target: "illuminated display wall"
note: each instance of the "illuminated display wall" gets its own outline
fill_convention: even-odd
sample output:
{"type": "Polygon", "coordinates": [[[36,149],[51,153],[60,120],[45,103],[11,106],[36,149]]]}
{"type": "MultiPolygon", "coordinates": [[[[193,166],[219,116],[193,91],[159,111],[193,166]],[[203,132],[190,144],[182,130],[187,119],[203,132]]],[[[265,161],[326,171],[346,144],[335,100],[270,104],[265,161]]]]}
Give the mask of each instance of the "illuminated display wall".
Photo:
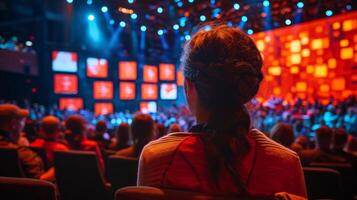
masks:
{"type": "Polygon", "coordinates": [[[338,98],[342,98],[352,94],[357,94],[357,71],[356,67],[357,59],[357,12],[352,12],[346,14],[314,21],[266,32],[258,33],[252,36],[263,56],[264,60],[264,71],[265,77],[260,90],[258,97],[264,100],[272,96],[280,96],[288,100],[293,100],[296,96],[308,100],[318,97],[325,100],[332,95],[338,98]]]}

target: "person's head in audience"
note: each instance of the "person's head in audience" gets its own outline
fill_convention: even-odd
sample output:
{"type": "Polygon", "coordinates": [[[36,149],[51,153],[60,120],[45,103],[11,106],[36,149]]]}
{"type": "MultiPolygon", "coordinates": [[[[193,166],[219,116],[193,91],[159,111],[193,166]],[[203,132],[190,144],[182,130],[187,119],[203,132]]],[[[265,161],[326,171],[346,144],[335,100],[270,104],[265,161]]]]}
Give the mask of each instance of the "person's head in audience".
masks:
{"type": "Polygon", "coordinates": [[[146,114],[143,114],[139,113],[141,114],[136,114],[133,119],[131,126],[131,132],[134,145],[134,156],[138,157],[140,154],[144,146],[152,140],[154,139],[154,122],[150,115],[146,114]]]}
{"type": "Polygon", "coordinates": [[[160,138],[166,135],[166,133],[165,126],[163,124],[157,123],[156,126],[156,132],[157,138],[160,138]]]}
{"type": "Polygon", "coordinates": [[[11,104],[1,104],[0,107],[0,129],[2,133],[0,133],[0,137],[6,137],[6,139],[11,140],[11,142],[17,143],[19,137],[25,125],[25,122],[26,118],[29,114],[28,110],[24,109],[21,109],[15,105],[11,104]],[[7,135],[2,135],[5,134],[7,135]]]}
{"type": "Polygon", "coordinates": [[[128,123],[122,123],[117,127],[115,135],[117,143],[115,149],[118,150],[125,148],[129,146],[129,141],[130,127],[128,123]]]}
{"type": "Polygon", "coordinates": [[[348,136],[345,130],[341,128],[335,128],[334,130],[333,145],[333,149],[338,150],[343,150],[346,146],[348,140],[348,136]]]}
{"type": "Polygon", "coordinates": [[[23,130],[26,134],[26,136],[30,143],[32,142],[37,138],[42,136],[40,135],[38,135],[38,131],[37,131],[38,129],[36,121],[31,119],[27,118],[25,122],[24,130],[23,130]]]}
{"type": "Polygon", "coordinates": [[[43,118],[41,122],[40,130],[43,134],[43,135],[46,139],[47,140],[53,140],[53,141],[57,139],[60,129],[60,121],[57,117],[53,116],[50,115],[43,118]]]}
{"type": "MultiPolygon", "coordinates": [[[[222,162],[217,162],[224,160],[227,165],[234,168],[234,163],[240,162],[240,159],[249,152],[249,144],[246,136],[250,130],[251,126],[250,116],[245,105],[257,94],[260,84],[263,78],[262,70],[262,56],[251,38],[238,29],[227,26],[212,27],[210,31],[201,30],[195,34],[189,42],[185,45],[183,54],[181,58],[181,62],[184,72],[185,81],[184,83],[185,93],[189,108],[195,117],[201,132],[207,132],[212,137],[207,137],[204,141],[207,147],[208,168],[213,180],[218,180],[219,172],[222,162]],[[234,141],[239,147],[238,153],[231,145],[234,141]]],[[[233,175],[233,179],[240,180],[239,175],[233,175]]]]}
{"type": "Polygon", "coordinates": [[[288,124],[282,123],[278,123],[272,128],[271,133],[270,135],[273,140],[279,143],[288,148],[290,148],[294,141],[294,134],[292,126],[288,124]]]}
{"type": "Polygon", "coordinates": [[[78,115],[71,115],[65,120],[66,134],[66,138],[69,143],[70,146],[75,149],[79,149],[80,148],[80,144],[83,139],[86,138],[86,121],[82,116],[78,115]]]}
{"type": "Polygon", "coordinates": [[[168,130],[168,133],[181,132],[181,128],[179,124],[175,123],[173,124],[171,124],[168,130]]]}
{"type": "Polygon", "coordinates": [[[107,122],[103,120],[99,121],[96,124],[95,129],[95,133],[96,139],[100,139],[99,140],[103,139],[103,135],[107,132],[108,128],[107,127],[107,122]]]}
{"type": "Polygon", "coordinates": [[[332,129],[326,126],[322,126],[316,130],[316,136],[317,148],[323,151],[329,151],[331,148],[333,137],[333,133],[332,129]]]}

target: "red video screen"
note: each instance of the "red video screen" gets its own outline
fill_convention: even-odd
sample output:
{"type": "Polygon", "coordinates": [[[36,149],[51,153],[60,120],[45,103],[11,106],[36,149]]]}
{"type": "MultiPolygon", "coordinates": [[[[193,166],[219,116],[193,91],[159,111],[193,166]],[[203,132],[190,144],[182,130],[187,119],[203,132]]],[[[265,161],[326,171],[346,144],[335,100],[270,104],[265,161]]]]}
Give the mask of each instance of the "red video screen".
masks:
{"type": "Polygon", "coordinates": [[[81,98],[60,98],[59,101],[59,106],[60,110],[68,110],[77,111],[81,109],[83,109],[83,99],[81,98]]]}
{"type": "Polygon", "coordinates": [[[184,84],[184,78],[183,71],[181,70],[177,72],[177,85],[179,86],[183,86],[184,84]]]}
{"type": "Polygon", "coordinates": [[[176,100],[177,98],[177,85],[172,83],[165,83],[160,85],[160,98],[163,100],[176,100]]]}
{"type": "Polygon", "coordinates": [[[152,113],[156,113],[157,111],[157,103],[152,101],[148,102],[141,102],[140,105],[140,112],[141,112],[145,114],[152,113]]]}
{"type": "Polygon", "coordinates": [[[93,83],[94,91],[94,99],[112,99],[113,97],[113,83],[109,81],[96,81],[93,83]]]}
{"type": "Polygon", "coordinates": [[[95,78],[106,78],[108,75],[108,63],[106,59],[94,58],[90,58],[87,58],[87,68],[86,72],[88,77],[95,78]]]}
{"type": "Polygon", "coordinates": [[[158,82],[158,70],[157,66],[145,65],[143,67],[143,81],[146,82],[151,82],[155,83],[158,82]]]}
{"type": "Polygon", "coordinates": [[[160,64],[159,67],[160,73],[159,71],[159,76],[160,80],[165,81],[171,81],[175,80],[175,65],[173,64],[160,64]]]}
{"type": "Polygon", "coordinates": [[[76,75],[68,74],[55,74],[54,77],[54,93],[59,94],[77,94],[78,92],[78,79],[76,75]]]}
{"type": "Polygon", "coordinates": [[[155,84],[142,84],[141,87],[141,96],[143,100],[156,100],[158,97],[158,86],[155,84]]]}
{"type": "Polygon", "coordinates": [[[77,53],[73,52],[57,51],[53,51],[52,54],[52,69],[53,71],[62,72],[77,72],[77,62],[78,56],[77,58],[77,53]]]}
{"type": "Polygon", "coordinates": [[[94,109],[95,115],[105,115],[112,114],[114,112],[114,108],[112,103],[95,103],[94,105],[94,109]]]}
{"type": "Polygon", "coordinates": [[[121,100],[134,100],[136,97],[136,87],[135,83],[129,82],[121,82],[119,85],[119,87],[120,95],[119,95],[121,100]]]}
{"type": "Polygon", "coordinates": [[[136,80],[137,78],[137,63],[133,61],[122,61],[124,62],[119,62],[119,68],[118,73],[119,71],[119,79],[122,80],[136,80]]]}

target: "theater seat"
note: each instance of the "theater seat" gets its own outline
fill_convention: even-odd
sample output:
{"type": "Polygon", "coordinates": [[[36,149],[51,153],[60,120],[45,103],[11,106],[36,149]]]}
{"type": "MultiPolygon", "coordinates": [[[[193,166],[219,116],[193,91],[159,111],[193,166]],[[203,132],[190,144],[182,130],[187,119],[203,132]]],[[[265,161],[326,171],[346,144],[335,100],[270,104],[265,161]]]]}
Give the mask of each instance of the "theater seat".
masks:
{"type": "Polygon", "coordinates": [[[357,189],[356,180],[355,181],[356,176],[352,166],[350,164],[344,163],[323,163],[315,162],[310,164],[311,167],[315,167],[328,168],[333,169],[337,171],[341,174],[341,178],[344,192],[344,199],[353,199],[354,193],[356,193],[357,189]]]}
{"type": "Polygon", "coordinates": [[[343,191],[342,186],[341,177],[339,172],[335,170],[326,168],[320,168],[304,167],[303,169],[304,171],[305,181],[308,195],[308,199],[338,199],[342,200],[343,198],[343,191]]]}
{"type": "Polygon", "coordinates": [[[11,177],[25,177],[21,167],[19,158],[18,157],[18,152],[16,148],[0,147],[0,176],[11,177]]]}
{"type": "Polygon", "coordinates": [[[49,182],[34,179],[22,178],[18,178],[0,177],[0,199],[3,200],[56,200],[55,185],[49,182]]]}
{"type": "Polygon", "coordinates": [[[113,191],[120,188],[127,186],[131,186],[136,185],[137,176],[138,164],[138,160],[134,158],[123,157],[121,156],[115,156],[115,155],[109,157],[108,168],[108,176],[110,181],[112,185],[113,191]]]}
{"type": "Polygon", "coordinates": [[[58,151],[54,153],[54,163],[57,183],[58,185],[61,197],[61,200],[85,200],[112,199],[112,195],[110,185],[106,183],[104,178],[99,169],[99,164],[97,160],[96,154],[94,152],[78,151],[58,151]]]}

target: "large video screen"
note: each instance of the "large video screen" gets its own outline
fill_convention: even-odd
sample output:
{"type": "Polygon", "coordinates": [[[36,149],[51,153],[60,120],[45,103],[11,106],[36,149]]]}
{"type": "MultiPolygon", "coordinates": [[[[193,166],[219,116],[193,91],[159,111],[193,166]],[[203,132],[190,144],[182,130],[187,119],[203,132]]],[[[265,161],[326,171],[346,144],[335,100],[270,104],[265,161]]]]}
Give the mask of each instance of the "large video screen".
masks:
{"type": "Polygon", "coordinates": [[[146,82],[150,82],[154,83],[158,82],[158,68],[157,66],[145,65],[143,67],[143,81],[146,82]]]}
{"type": "Polygon", "coordinates": [[[88,59],[87,57],[87,67],[86,72],[88,77],[93,78],[104,78],[108,77],[108,63],[106,59],[96,58],[89,57],[88,59]]]}
{"type": "Polygon", "coordinates": [[[177,85],[172,83],[164,83],[160,85],[160,98],[163,100],[176,100],[177,98],[177,85]]]}
{"type": "Polygon", "coordinates": [[[73,52],[57,51],[53,51],[52,54],[52,70],[58,72],[77,72],[77,62],[78,60],[77,53],[73,52]]]}
{"type": "Polygon", "coordinates": [[[177,85],[179,86],[183,86],[184,84],[184,78],[183,71],[181,70],[179,71],[177,71],[177,85]]]}
{"type": "Polygon", "coordinates": [[[78,79],[76,75],[68,74],[55,74],[54,77],[54,93],[57,94],[77,94],[78,92],[78,79]]]}
{"type": "Polygon", "coordinates": [[[119,79],[122,80],[136,80],[137,78],[137,63],[133,61],[123,61],[118,63],[119,67],[118,65],[119,69],[118,71],[119,75],[119,79]]]}
{"type": "Polygon", "coordinates": [[[94,81],[93,86],[94,99],[112,99],[113,97],[113,83],[109,81],[94,81]]]}
{"type": "Polygon", "coordinates": [[[141,96],[143,100],[156,100],[158,97],[158,85],[156,84],[145,84],[145,83],[141,85],[141,96]]]}
{"type": "Polygon", "coordinates": [[[157,103],[153,101],[149,101],[151,102],[141,102],[140,105],[140,112],[145,113],[143,114],[156,113],[157,111],[157,103]]]}
{"type": "Polygon", "coordinates": [[[160,64],[159,67],[159,77],[161,81],[174,81],[175,79],[175,65],[173,64],[160,64]]]}
{"type": "Polygon", "coordinates": [[[129,82],[121,82],[119,85],[119,89],[120,95],[119,95],[121,100],[134,100],[136,97],[136,87],[135,83],[129,82]]]}
{"type": "Polygon", "coordinates": [[[77,111],[83,109],[83,99],[81,98],[74,97],[72,98],[59,98],[59,106],[60,110],[66,110],[77,111]]]}
{"type": "Polygon", "coordinates": [[[112,114],[114,112],[114,108],[112,103],[95,103],[94,106],[94,111],[95,115],[105,115],[112,114]]]}

